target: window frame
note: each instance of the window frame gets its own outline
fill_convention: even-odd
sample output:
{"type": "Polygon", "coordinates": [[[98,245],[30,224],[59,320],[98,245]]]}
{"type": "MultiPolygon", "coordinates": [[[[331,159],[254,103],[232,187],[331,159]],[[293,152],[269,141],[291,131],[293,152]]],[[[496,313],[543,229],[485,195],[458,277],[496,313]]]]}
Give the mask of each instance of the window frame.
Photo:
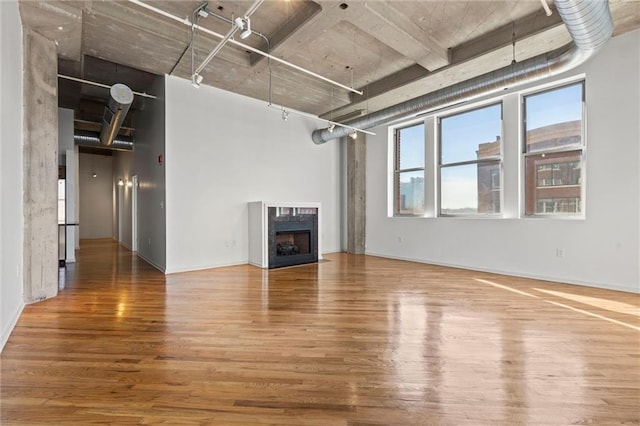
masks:
{"type": "Polygon", "coordinates": [[[423,139],[422,141],[425,153],[426,154],[426,123],[423,119],[419,121],[409,122],[403,123],[397,127],[393,127],[393,213],[393,217],[424,217],[426,209],[426,201],[423,195],[423,209],[422,213],[400,213],[400,177],[402,173],[415,172],[422,172],[424,182],[426,188],[426,155],[422,158],[423,167],[416,167],[400,169],[400,146],[399,133],[403,130],[419,126],[423,126],[423,139]]]}
{"type": "MultiPolygon", "coordinates": [[[[521,116],[520,120],[521,130],[521,175],[522,179],[521,190],[521,212],[520,217],[525,218],[570,219],[584,219],[586,214],[586,166],[587,162],[586,105],[586,79],[582,77],[576,80],[559,82],[551,86],[532,90],[520,94],[521,116]],[[539,95],[570,87],[581,86],[580,144],[575,144],[527,152],[527,111],[526,102],[528,97],[539,95]],[[527,213],[528,186],[527,173],[527,162],[530,157],[579,152],[579,158],[581,171],[578,185],[551,185],[544,188],[557,188],[573,186],[580,186],[580,209],[577,213],[563,212],[555,213],[539,212],[527,213]]],[[[535,198],[535,193],[532,203],[534,209],[537,210],[538,200],[548,201],[553,199],[545,197],[535,198]]],[[[538,189],[537,167],[533,167],[535,175],[530,178],[535,183],[533,191],[538,189]]],[[[572,198],[573,197],[561,197],[557,200],[572,198]]]]}
{"type": "MultiPolygon", "coordinates": [[[[437,217],[470,217],[474,218],[491,217],[503,217],[504,199],[503,200],[504,190],[504,115],[504,100],[502,97],[497,99],[493,99],[485,103],[473,105],[469,108],[454,111],[447,114],[439,115],[436,118],[437,151],[436,155],[437,159],[437,187],[436,191],[437,205],[437,217]],[[448,118],[491,107],[500,105],[500,154],[495,156],[487,157],[480,159],[461,161],[449,163],[442,163],[442,120],[448,118]],[[500,211],[485,213],[480,212],[472,213],[442,213],[442,169],[470,165],[491,164],[497,162],[499,174],[500,211]]],[[[491,176],[491,184],[493,184],[493,176],[491,176]]]]}

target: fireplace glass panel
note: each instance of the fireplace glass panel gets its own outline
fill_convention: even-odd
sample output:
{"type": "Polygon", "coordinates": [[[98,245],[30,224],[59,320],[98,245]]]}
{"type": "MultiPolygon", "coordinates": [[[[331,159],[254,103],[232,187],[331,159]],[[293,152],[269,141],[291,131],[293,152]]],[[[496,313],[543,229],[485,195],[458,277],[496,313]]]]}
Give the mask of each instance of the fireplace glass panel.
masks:
{"type": "Polygon", "coordinates": [[[311,253],[311,235],[309,231],[294,231],[290,232],[276,232],[276,256],[286,256],[303,254],[307,254],[311,253]]]}

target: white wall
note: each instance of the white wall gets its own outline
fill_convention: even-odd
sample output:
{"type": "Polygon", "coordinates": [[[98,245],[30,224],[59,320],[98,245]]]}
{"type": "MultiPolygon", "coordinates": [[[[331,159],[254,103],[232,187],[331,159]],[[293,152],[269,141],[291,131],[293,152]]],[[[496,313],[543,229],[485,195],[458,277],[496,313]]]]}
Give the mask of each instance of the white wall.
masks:
{"type": "Polygon", "coordinates": [[[0,170],[0,327],[1,331],[0,346],[1,351],[15,325],[24,306],[23,295],[23,233],[24,229],[23,212],[23,160],[22,101],[23,97],[22,66],[23,59],[22,32],[17,0],[0,1],[0,170]]]}
{"type": "Polygon", "coordinates": [[[166,265],[166,231],[167,227],[165,209],[165,167],[164,163],[165,153],[165,82],[164,77],[157,77],[148,92],[159,98],[154,100],[144,98],[145,106],[136,112],[135,121],[136,130],[134,137],[135,141],[134,162],[133,169],[139,178],[138,199],[138,255],[158,269],[164,272],[166,265]],[[160,155],[163,159],[162,163],[158,162],[160,155]]]}
{"type": "MultiPolygon", "coordinates": [[[[70,109],[58,108],[58,164],[66,167],[65,191],[66,199],[66,223],[69,224],[77,223],[79,207],[76,203],[78,196],[77,191],[78,187],[77,183],[78,171],[78,150],[74,142],[74,111],[70,109]]],[[[78,228],[74,226],[66,226],[66,262],[71,263],[75,262],[75,250],[78,231],[78,228]]]]}
{"type": "MultiPolygon", "coordinates": [[[[131,196],[133,187],[126,185],[116,187],[116,206],[114,218],[114,237],[121,244],[130,250],[132,247],[132,233],[131,196]],[[118,203],[122,203],[121,207],[118,203]]],[[[131,182],[134,174],[134,152],[127,152],[115,151],[113,158],[113,176],[115,181],[122,179],[127,182],[131,182]]]]}
{"type": "Polygon", "coordinates": [[[341,250],[340,161],[339,144],[333,143],[317,146],[311,141],[310,134],[319,125],[318,121],[291,114],[287,121],[281,120],[281,111],[267,107],[265,103],[206,86],[196,89],[186,80],[173,77],[166,77],[167,133],[166,144],[167,198],[167,272],[193,270],[248,262],[248,201],[318,202],[322,204],[322,253],[341,250]]]}
{"type": "Polygon", "coordinates": [[[112,238],[113,234],[113,224],[112,220],[113,202],[112,192],[114,185],[112,170],[112,156],[88,154],[81,153],[79,163],[79,181],[80,203],[79,230],[81,239],[112,238]],[[91,177],[93,172],[97,174],[96,178],[91,177]]]}
{"type": "MultiPolygon", "coordinates": [[[[520,162],[517,140],[506,136],[519,134],[517,127],[505,124],[505,204],[508,218],[498,219],[449,218],[391,218],[387,216],[388,127],[375,128],[376,137],[367,137],[367,231],[366,252],[370,254],[558,281],[636,292],[640,292],[639,242],[640,230],[640,176],[638,167],[640,156],[640,130],[638,124],[640,113],[640,32],[636,31],[613,39],[597,56],[584,65],[560,78],[586,73],[587,116],[586,220],[559,220],[517,217],[519,168],[511,166],[520,162]],[[564,257],[556,257],[556,248],[564,248],[564,257]]],[[[517,95],[509,95],[505,100],[505,123],[509,114],[513,114],[518,104],[517,95]]]]}
{"type": "Polygon", "coordinates": [[[58,165],[66,165],[67,162],[66,153],[68,149],[74,150],[74,141],[73,137],[74,131],[74,110],[63,108],[58,108],[58,165]]]}

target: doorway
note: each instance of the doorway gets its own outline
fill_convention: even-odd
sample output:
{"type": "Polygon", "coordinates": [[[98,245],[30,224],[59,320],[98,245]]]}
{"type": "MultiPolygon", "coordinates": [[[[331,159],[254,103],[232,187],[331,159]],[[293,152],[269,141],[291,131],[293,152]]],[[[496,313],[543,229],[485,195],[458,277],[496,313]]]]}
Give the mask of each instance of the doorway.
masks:
{"type": "Polygon", "coordinates": [[[132,193],[131,191],[132,199],[132,247],[132,251],[137,253],[138,249],[138,227],[137,220],[138,188],[138,176],[134,175],[132,178],[132,193]]]}

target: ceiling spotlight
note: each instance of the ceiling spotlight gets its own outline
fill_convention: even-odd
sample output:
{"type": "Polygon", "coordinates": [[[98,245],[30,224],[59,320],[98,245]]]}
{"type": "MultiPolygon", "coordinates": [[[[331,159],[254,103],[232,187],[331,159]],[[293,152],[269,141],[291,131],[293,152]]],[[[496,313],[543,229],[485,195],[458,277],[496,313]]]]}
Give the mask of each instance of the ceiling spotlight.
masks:
{"type": "Polygon", "coordinates": [[[199,16],[203,18],[207,18],[209,16],[209,12],[207,10],[208,3],[204,3],[204,4],[200,6],[197,12],[199,16]]]}
{"type": "Polygon", "coordinates": [[[285,110],[282,110],[282,120],[287,121],[289,116],[289,112],[285,110]]]}
{"type": "Polygon", "coordinates": [[[92,178],[96,178],[97,176],[97,175],[94,171],[92,174],[92,178]]]}
{"type": "Polygon", "coordinates": [[[332,133],[333,132],[335,128],[335,124],[333,123],[331,123],[328,127],[328,129],[327,129],[329,133],[332,133]]]}
{"type": "Polygon", "coordinates": [[[246,24],[247,22],[247,26],[245,30],[241,33],[240,37],[243,39],[245,39],[251,35],[252,33],[250,26],[250,21],[247,17],[246,24]]]}
{"type": "Polygon", "coordinates": [[[201,83],[203,79],[203,76],[198,74],[193,74],[192,76],[192,80],[191,84],[196,88],[199,88],[201,83]]]}
{"type": "Polygon", "coordinates": [[[120,186],[124,186],[124,182],[122,178],[121,178],[117,180],[119,181],[118,182],[117,185],[120,186]]]}
{"type": "Polygon", "coordinates": [[[252,34],[250,20],[251,19],[247,17],[241,18],[243,17],[237,17],[234,21],[238,28],[238,29],[242,30],[240,36],[242,39],[246,39],[248,37],[252,34]]]}
{"type": "Polygon", "coordinates": [[[357,131],[354,129],[349,135],[349,137],[355,140],[356,138],[357,140],[357,131]]]}

